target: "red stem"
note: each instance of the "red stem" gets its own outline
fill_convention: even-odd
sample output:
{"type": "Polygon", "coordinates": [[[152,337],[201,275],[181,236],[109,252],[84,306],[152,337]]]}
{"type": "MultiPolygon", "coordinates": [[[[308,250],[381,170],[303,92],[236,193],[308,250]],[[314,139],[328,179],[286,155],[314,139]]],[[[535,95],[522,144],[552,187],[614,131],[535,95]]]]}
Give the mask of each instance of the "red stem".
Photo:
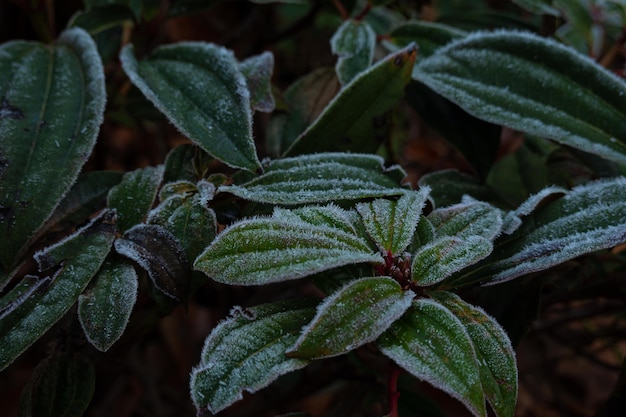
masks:
{"type": "Polygon", "coordinates": [[[388,396],[389,412],[388,417],[398,417],[398,402],[400,395],[397,389],[397,384],[398,378],[401,372],[401,368],[393,364],[388,375],[388,396]]]}

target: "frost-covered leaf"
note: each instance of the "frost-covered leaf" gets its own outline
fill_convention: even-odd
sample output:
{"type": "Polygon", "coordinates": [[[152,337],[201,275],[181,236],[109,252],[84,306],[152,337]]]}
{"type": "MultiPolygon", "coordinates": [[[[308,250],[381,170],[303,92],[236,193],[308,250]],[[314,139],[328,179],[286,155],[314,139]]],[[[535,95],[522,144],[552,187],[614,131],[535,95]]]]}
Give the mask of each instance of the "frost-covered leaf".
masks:
{"type": "Polygon", "coordinates": [[[394,28],[389,34],[389,40],[394,45],[404,47],[412,43],[417,43],[419,50],[419,57],[422,59],[431,55],[439,48],[452,41],[466,36],[466,32],[445,24],[423,21],[409,21],[394,28]]]}
{"type": "Polygon", "coordinates": [[[313,320],[303,328],[300,336],[294,345],[286,354],[290,357],[308,359],[319,359],[343,354],[375,340],[396,320],[410,307],[414,295],[413,291],[403,291],[399,283],[388,277],[367,277],[350,282],[342,288],[328,297],[318,306],[317,313],[313,320]]]}
{"type": "Polygon", "coordinates": [[[96,273],[109,252],[115,236],[115,214],[110,211],[103,211],[99,216],[93,219],[90,223],[62,241],[36,253],[34,256],[39,265],[40,272],[53,274],[49,282],[33,293],[0,321],[0,351],[0,370],[5,368],[28,347],[38,339],[64,315],[76,301],[91,279],[96,273]]]}
{"type": "MultiPolygon", "coordinates": [[[[278,210],[273,217],[248,219],[239,222],[224,230],[196,260],[194,267],[219,282],[240,285],[256,285],[300,278],[333,268],[345,265],[361,263],[382,263],[382,257],[373,251],[366,240],[343,226],[335,226],[329,223],[309,223],[300,217],[296,218],[286,215],[285,210],[278,210]]],[[[316,208],[317,214],[325,210],[330,218],[343,211],[333,206],[325,208],[316,208]]]]}
{"type": "Polygon", "coordinates": [[[410,309],[385,332],[377,341],[381,352],[418,379],[425,381],[449,394],[460,401],[476,416],[484,417],[486,413],[485,403],[476,356],[472,342],[463,324],[447,309],[435,301],[422,298],[414,301],[410,309]]]}
{"type": "Polygon", "coordinates": [[[492,252],[493,246],[491,241],[481,236],[470,236],[462,239],[454,236],[442,236],[423,246],[415,253],[412,266],[412,271],[413,279],[419,286],[428,286],[433,285],[452,275],[452,274],[478,262],[486,257],[492,252]]]}
{"type": "Polygon", "coordinates": [[[206,410],[212,413],[217,413],[242,398],[243,390],[252,393],[265,387],[281,375],[302,368],[308,364],[307,360],[288,358],[284,353],[295,342],[303,326],[311,320],[315,313],[314,304],[306,300],[295,300],[257,306],[245,309],[235,308],[232,315],[215,327],[205,342],[200,362],[192,371],[190,385],[193,402],[200,413],[206,410]]]}
{"type": "Polygon", "coordinates": [[[380,251],[386,254],[389,250],[393,254],[401,254],[410,244],[420,218],[421,212],[430,191],[429,187],[423,187],[416,191],[408,191],[397,200],[377,199],[367,203],[357,203],[356,209],[362,218],[368,234],[378,246],[380,251]]]}
{"type": "Polygon", "coordinates": [[[508,212],[503,220],[503,225],[502,229],[503,233],[510,235],[516,231],[522,223],[521,218],[527,216],[533,212],[540,204],[544,204],[548,200],[563,195],[567,192],[562,187],[552,186],[543,189],[539,192],[532,195],[516,209],[508,212]]]}
{"type": "Polygon", "coordinates": [[[434,202],[435,207],[444,207],[459,203],[461,202],[464,195],[468,195],[479,200],[487,200],[490,196],[490,189],[482,183],[476,178],[456,170],[441,170],[423,175],[418,182],[418,187],[427,186],[431,188],[430,197],[434,202]]]}
{"type": "Polygon", "coordinates": [[[124,175],[122,182],[111,189],[107,197],[108,203],[108,207],[116,210],[118,218],[118,231],[122,233],[134,226],[138,224],[143,223],[156,197],[158,189],[163,177],[164,167],[161,165],[157,167],[148,167],[129,172],[124,175]]]}
{"type": "Polygon", "coordinates": [[[251,105],[253,109],[263,112],[272,112],[275,107],[275,102],[271,86],[271,78],[274,65],[274,58],[272,52],[264,52],[262,54],[248,58],[239,64],[239,68],[245,77],[250,94],[251,105]]]}
{"type": "Polygon", "coordinates": [[[411,77],[411,72],[417,53],[416,46],[411,46],[390,55],[354,77],[331,102],[320,115],[293,143],[284,153],[289,156],[319,152],[352,151],[362,153],[375,152],[383,141],[380,135],[386,133],[387,125],[385,114],[404,96],[404,89],[411,77]]]}
{"type": "Polygon", "coordinates": [[[474,34],[449,44],[416,65],[413,77],[481,119],[511,127],[531,134],[549,138],[573,147],[622,163],[626,162],[626,82],[584,56],[554,41],[523,32],[501,31],[474,34]]]}
{"type": "Polygon", "coordinates": [[[2,235],[0,242],[0,264],[9,270],[19,262],[19,254],[25,250],[28,241],[50,216],[61,199],[71,187],[92,150],[102,121],[106,97],[102,64],[95,44],[89,35],[81,29],[75,28],[64,31],[54,45],[23,41],[12,41],[0,45],[0,228],[2,235]]]}
{"type": "Polygon", "coordinates": [[[131,80],[142,92],[181,132],[211,155],[231,166],[250,170],[254,170],[260,167],[252,137],[252,124],[249,92],[245,80],[231,51],[211,44],[198,42],[186,42],[160,47],[139,63],[135,58],[132,46],[128,45],[122,50],[120,57],[124,70],[131,80]]]}
{"type": "Polygon", "coordinates": [[[182,303],[186,303],[188,293],[190,270],[189,262],[181,244],[171,232],[158,225],[145,225],[141,224],[129,229],[122,237],[116,240],[114,246],[118,253],[134,261],[146,271],[157,289],[166,295],[182,303]]]}
{"type": "Polygon", "coordinates": [[[295,205],[343,200],[356,200],[364,198],[402,195],[407,189],[400,187],[400,181],[404,176],[402,169],[396,166],[384,168],[383,159],[377,156],[334,153],[321,153],[271,161],[263,174],[243,184],[219,187],[218,192],[228,192],[249,200],[266,203],[288,205],[295,205]]]}
{"type": "Polygon", "coordinates": [[[454,236],[463,239],[473,236],[480,236],[488,240],[492,240],[500,233],[502,225],[502,220],[501,211],[490,204],[469,199],[467,199],[460,203],[452,206],[434,210],[427,216],[429,220],[434,227],[438,236],[454,236]]]}
{"type": "Polygon", "coordinates": [[[165,183],[184,180],[189,181],[194,183],[205,176],[208,169],[209,164],[212,159],[209,155],[197,146],[192,144],[182,144],[171,150],[166,157],[163,181],[165,183]]]}
{"type": "Polygon", "coordinates": [[[551,203],[534,213],[504,244],[499,247],[496,256],[490,258],[488,267],[479,272],[488,279],[488,283],[493,284],[509,280],[533,272],[540,271],[587,253],[613,247],[626,241],[626,202],[623,197],[626,193],[626,178],[620,177],[612,179],[594,182],[574,188],[563,197],[551,203]]]}
{"type": "Polygon", "coordinates": [[[87,357],[80,355],[63,354],[59,356],[44,360],[34,370],[31,380],[21,394],[19,416],[56,417],[60,416],[69,417],[81,417],[85,413],[94,393],[96,377],[93,364],[87,357]]]}
{"type": "Polygon", "coordinates": [[[485,396],[496,413],[497,417],[514,417],[517,396],[517,369],[514,350],[504,329],[490,316],[480,308],[466,303],[453,293],[440,291],[429,294],[436,300],[452,312],[463,324],[473,344],[480,373],[481,382],[485,396]]]}
{"type": "Polygon", "coordinates": [[[338,58],[336,65],[336,71],[339,79],[342,85],[346,85],[358,74],[370,66],[373,60],[374,50],[376,43],[376,35],[374,31],[366,22],[351,19],[343,22],[331,39],[331,50],[338,58]]]}
{"type": "Polygon", "coordinates": [[[78,315],[80,323],[87,338],[91,344],[99,350],[105,352],[120,338],[126,327],[137,298],[138,278],[134,268],[130,263],[116,259],[109,259],[103,264],[93,281],[84,293],[78,297],[78,315]]]}

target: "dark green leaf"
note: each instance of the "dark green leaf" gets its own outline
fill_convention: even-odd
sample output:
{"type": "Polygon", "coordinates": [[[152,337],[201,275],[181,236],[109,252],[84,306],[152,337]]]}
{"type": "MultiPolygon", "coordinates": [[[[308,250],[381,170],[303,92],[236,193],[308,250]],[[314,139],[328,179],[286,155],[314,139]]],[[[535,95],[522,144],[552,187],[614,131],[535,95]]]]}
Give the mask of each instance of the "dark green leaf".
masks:
{"type": "Polygon", "coordinates": [[[311,359],[317,359],[344,354],[376,339],[396,320],[410,307],[414,295],[413,291],[403,291],[399,283],[388,277],[369,277],[352,281],[325,299],[323,303],[318,306],[317,313],[313,320],[303,328],[300,336],[294,345],[287,352],[287,356],[296,358],[311,359]]]}
{"type": "Polygon", "coordinates": [[[110,6],[90,8],[89,10],[77,12],[68,23],[68,27],[80,27],[84,29],[92,35],[98,34],[114,27],[119,26],[125,23],[134,21],[134,14],[128,7],[121,5],[110,5],[110,6]]]}
{"type": "Polygon", "coordinates": [[[454,236],[462,239],[474,236],[480,236],[491,241],[500,233],[502,226],[502,215],[501,211],[490,204],[469,199],[468,200],[455,205],[443,208],[435,209],[427,216],[429,221],[435,228],[437,236],[454,236]]]}
{"type": "Polygon", "coordinates": [[[320,115],[285,152],[286,156],[318,152],[351,151],[365,153],[375,152],[382,142],[377,133],[386,126],[384,114],[394,106],[404,96],[404,88],[409,81],[417,53],[416,46],[410,46],[385,58],[357,76],[339,93],[320,115]]]}
{"type": "Polygon", "coordinates": [[[622,163],[626,163],[626,83],[589,59],[558,43],[527,33],[508,31],[499,31],[491,33],[478,33],[447,45],[416,65],[413,76],[440,94],[454,102],[475,116],[493,123],[502,124],[532,134],[549,138],[582,150],[622,163]]]}
{"type": "Polygon", "coordinates": [[[427,186],[431,188],[430,197],[434,202],[437,207],[444,207],[455,204],[460,203],[464,195],[468,195],[479,200],[486,200],[491,197],[491,193],[488,187],[483,184],[476,178],[456,170],[441,170],[426,174],[419,179],[418,184],[420,187],[427,186]]]}
{"type": "Polygon", "coordinates": [[[249,58],[239,64],[239,68],[245,77],[250,94],[251,105],[253,109],[263,112],[272,112],[275,107],[275,101],[272,92],[271,79],[274,63],[274,58],[272,52],[266,52],[249,58]]]}
{"type": "Polygon", "coordinates": [[[284,352],[295,342],[302,327],[313,318],[315,311],[310,302],[303,300],[292,301],[261,305],[245,309],[235,308],[230,317],[215,327],[205,342],[199,365],[193,369],[190,383],[192,399],[200,414],[205,410],[213,413],[217,413],[242,398],[243,391],[255,392],[265,387],[281,375],[302,368],[308,364],[307,360],[288,358],[284,352]]]}
{"type": "Polygon", "coordinates": [[[208,170],[208,166],[211,160],[209,156],[197,146],[190,144],[184,144],[178,146],[170,151],[166,157],[164,177],[163,179],[164,183],[185,180],[190,181],[194,183],[203,177],[208,170]]]}
{"type": "Polygon", "coordinates": [[[221,186],[217,192],[228,192],[249,200],[273,204],[294,205],[342,200],[357,200],[362,198],[401,195],[407,190],[398,185],[405,174],[397,165],[390,168],[384,168],[382,158],[372,155],[357,155],[336,153],[316,154],[278,160],[270,162],[263,174],[241,185],[221,186]]]}
{"type": "Polygon", "coordinates": [[[78,314],[81,325],[87,338],[91,344],[99,350],[105,352],[120,338],[125,329],[137,298],[138,278],[134,268],[130,263],[114,259],[110,259],[103,264],[91,284],[84,293],[78,297],[78,314]]]}
{"type": "Polygon", "coordinates": [[[83,29],[74,28],[64,32],[53,46],[23,41],[14,41],[0,45],[0,231],[0,262],[7,270],[19,262],[19,253],[24,251],[29,240],[50,216],[61,199],[73,184],[95,143],[105,106],[105,88],[102,64],[95,45],[90,36],[83,29]]]}
{"type": "Polygon", "coordinates": [[[485,401],[474,347],[463,324],[447,309],[433,300],[423,298],[413,301],[412,307],[379,338],[380,351],[414,376],[444,391],[461,402],[476,416],[484,417],[486,413],[485,401]]]}
{"type": "Polygon", "coordinates": [[[419,49],[418,53],[421,60],[422,59],[431,55],[439,48],[452,41],[466,36],[466,32],[450,26],[434,22],[420,21],[410,21],[400,25],[393,29],[389,35],[391,43],[398,46],[404,47],[412,43],[416,43],[419,49]]]}
{"type": "Polygon", "coordinates": [[[109,252],[115,236],[115,214],[110,211],[105,211],[86,226],[62,241],[34,254],[41,272],[52,273],[51,269],[55,268],[51,281],[31,296],[23,301],[0,321],[0,353],[0,370],[5,368],[28,347],[39,338],[70,309],[97,271],[109,252]]]}
{"type": "Polygon", "coordinates": [[[374,51],[376,44],[376,34],[368,24],[364,22],[351,19],[343,22],[331,39],[331,47],[333,54],[338,56],[336,67],[336,71],[339,79],[342,85],[348,84],[355,76],[369,67],[373,61],[374,51]]]}
{"type": "Polygon", "coordinates": [[[120,56],[124,70],[132,81],[142,92],[181,132],[214,157],[233,167],[255,170],[260,167],[252,137],[252,124],[249,92],[244,77],[239,70],[232,52],[212,44],[197,42],[188,42],[160,47],[142,61],[138,62],[134,56],[132,46],[128,46],[123,49],[120,56]]]}

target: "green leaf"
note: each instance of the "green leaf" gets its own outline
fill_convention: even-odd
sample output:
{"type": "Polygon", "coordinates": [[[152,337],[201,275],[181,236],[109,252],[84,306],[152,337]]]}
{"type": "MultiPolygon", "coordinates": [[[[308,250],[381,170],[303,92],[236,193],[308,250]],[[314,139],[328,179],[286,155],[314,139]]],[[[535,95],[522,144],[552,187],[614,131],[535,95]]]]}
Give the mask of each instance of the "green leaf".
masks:
{"type": "Polygon", "coordinates": [[[256,285],[300,278],[333,268],[345,265],[369,262],[374,263],[382,263],[382,257],[373,251],[366,240],[357,235],[356,231],[347,231],[341,219],[348,216],[345,211],[333,206],[322,208],[306,208],[302,210],[315,210],[318,216],[320,211],[326,211],[327,217],[339,219],[340,225],[310,223],[297,216],[286,216],[285,210],[277,211],[271,218],[255,218],[241,221],[225,229],[196,260],[194,267],[219,282],[240,285],[256,285]]]}
{"type": "Polygon", "coordinates": [[[540,205],[568,193],[565,189],[555,186],[544,188],[544,189],[537,193],[532,195],[518,207],[518,208],[507,213],[503,221],[503,233],[510,235],[516,231],[522,223],[522,217],[528,216],[537,209],[540,205]]]}
{"type": "Polygon", "coordinates": [[[412,300],[415,294],[411,291],[403,291],[399,283],[388,277],[367,277],[350,282],[342,288],[328,297],[318,306],[317,313],[313,320],[303,328],[300,336],[296,342],[287,352],[288,357],[307,359],[319,359],[344,354],[376,339],[411,306],[412,300]]]}
{"type": "Polygon", "coordinates": [[[163,177],[164,167],[161,165],[157,167],[147,167],[126,173],[121,183],[111,189],[107,197],[109,207],[116,210],[118,218],[118,231],[122,233],[134,226],[138,224],[143,223],[156,197],[158,189],[163,177]]]}
{"type": "Polygon", "coordinates": [[[452,312],[461,322],[465,327],[474,347],[480,374],[481,382],[485,396],[491,405],[498,417],[514,417],[517,396],[517,369],[514,350],[504,329],[490,316],[478,307],[468,304],[454,294],[449,292],[438,291],[429,294],[436,300],[452,312]]]}
{"type": "Polygon", "coordinates": [[[110,211],[104,211],[86,226],[64,240],[36,253],[35,258],[39,265],[40,272],[49,272],[53,274],[49,283],[44,284],[41,289],[37,289],[33,295],[25,299],[7,315],[3,315],[0,325],[0,357],[0,370],[5,368],[27,348],[38,339],[60,319],[76,301],[91,279],[97,272],[109,252],[115,236],[115,214],[110,211]]]}
{"type": "Polygon", "coordinates": [[[245,309],[235,308],[230,317],[215,327],[205,342],[199,365],[192,370],[190,385],[192,399],[200,415],[205,409],[212,413],[217,413],[242,398],[243,391],[253,393],[267,386],[279,376],[306,366],[309,361],[285,357],[285,351],[295,342],[302,327],[312,319],[315,313],[312,303],[305,300],[296,300],[257,306],[245,309]]]}
{"type": "Polygon", "coordinates": [[[551,203],[537,212],[498,248],[497,255],[489,259],[490,266],[479,273],[485,274],[489,284],[504,282],[529,273],[543,270],[584,254],[613,247],[626,241],[626,203],[623,198],[626,192],[626,178],[621,177],[613,179],[594,182],[574,188],[563,197],[551,203]]]}
{"type": "Polygon", "coordinates": [[[266,203],[288,205],[296,205],[310,203],[319,203],[342,200],[357,200],[362,198],[401,195],[407,190],[398,185],[405,174],[397,165],[386,169],[383,165],[383,159],[373,155],[360,155],[336,153],[322,153],[272,161],[263,174],[241,185],[221,186],[217,192],[228,192],[248,200],[266,203]]]}
{"type": "Polygon", "coordinates": [[[419,49],[418,56],[422,59],[431,55],[438,49],[454,40],[459,39],[466,36],[466,32],[453,27],[439,23],[424,21],[408,21],[396,27],[389,33],[389,37],[394,46],[404,47],[412,43],[416,43],[419,49]]]}
{"type": "Polygon", "coordinates": [[[589,59],[558,43],[527,33],[501,30],[495,32],[474,34],[439,49],[435,54],[416,65],[413,77],[460,106],[471,114],[482,119],[553,140],[622,163],[626,163],[626,83],[589,59]]]}
{"type": "Polygon", "coordinates": [[[260,167],[252,136],[252,124],[249,92],[244,77],[239,70],[232,52],[211,44],[196,42],[187,42],[160,47],[142,61],[138,62],[134,56],[132,46],[127,46],[121,51],[120,58],[124,69],[134,85],[186,136],[212,156],[233,167],[255,170],[260,167]]]}
{"type": "Polygon", "coordinates": [[[137,298],[138,278],[134,268],[129,262],[109,258],[102,266],[91,284],[84,293],[78,297],[78,315],[80,323],[87,338],[94,347],[103,352],[107,351],[122,335],[126,327],[137,298]]]}
{"type": "Polygon", "coordinates": [[[375,152],[382,142],[378,135],[386,124],[384,114],[394,106],[404,96],[404,88],[409,81],[417,53],[416,47],[412,45],[383,59],[355,77],[333,100],[320,115],[285,152],[286,155],[294,155],[321,152],[352,151],[363,153],[375,152]]]}
{"type": "Polygon", "coordinates": [[[357,203],[356,209],[362,218],[367,232],[373,241],[377,244],[380,251],[385,254],[389,251],[393,254],[401,254],[410,244],[414,235],[424,205],[430,190],[427,186],[415,191],[408,191],[396,201],[381,199],[377,199],[367,203],[357,203]]]}
{"type": "Polygon", "coordinates": [[[275,101],[272,92],[271,79],[274,63],[274,58],[272,52],[264,52],[262,54],[248,58],[239,64],[239,68],[245,77],[248,88],[250,92],[252,109],[263,112],[272,112],[275,107],[275,101]]]}
{"type": "Polygon", "coordinates": [[[449,394],[460,401],[476,416],[484,417],[486,413],[485,403],[477,360],[472,342],[463,324],[447,309],[435,301],[422,298],[414,301],[410,309],[385,332],[378,340],[381,352],[418,379],[425,381],[449,394]]]}
{"type": "Polygon", "coordinates": [[[373,29],[365,22],[350,19],[343,22],[331,39],[331,47],[333,54],[337,55],[336,71],[341,84],[346,85],[357,75],[369,67],[373,61],[374,51],[376,44],[376,35],[373,29]]]}
{"type": "Polygon", "coordinates": [[[522,8],[534,14],[543,14],[550,15],[556,17],[560,17],[561,13],[558,9],[553,6],[556,2],[552,0],[513,0],[513,2],[522,8]]]}
{"type": "Polygon", "coordinates": [[[488,240],[493,240],[500,232],[503,224],[501,211],[490,204],[469,199],[452,206],[433,210],[427,217],[430,222],[434,227],[438,236],[454,236],[462,239],[474,236],[480,236],[488,240]]]}
{"type": "Polygon", "coordinates": [[[134,21],[134,14],[129,8],[123,5],[113,4],[108,6],[91,8],[86,11],[80,11],[74,14],[68,23],[68,27],[80,27],[84,29],[92,35],[95,35],[125,23],[134,21]]]}
{"type": "Polygon", "coordinates": [[[115,241],[115,250],[120,254],[134,261],[146,271],[156,288],[167,296],[185,304],[187,299],[189,283],[190,269],[189,262],[180,242],[166,229],[158,225],[148,225],[142,224],[129,229],[123,236],[115,241]]]}
{"type": "Polygon", "coordinates": [[[208,155],[197,146],[190,144],[184,144],[178,146],[170,151],[166,157],[165,166],[165,170],[163,178],[163,182],[167,183],[170,182],[186,180],[194,183],[204,177],[210,163],[211,159],[208,155]]]}
{"type": "Polygon", "coordinates": [[[95,45],[90,36],[81,29],[75,28],[64,31],[52,47],[35,42],[15,41],[0,45],[0,229],[3,237],[0,241],[0,264],[9,270],[19,262],[20,253],[24,252],[28,241],[50,216],[61,199],[75,181],[82,166],[93,149],[103,116],[106,96],[102,64],[95,45]]]}
{"type": "Polygon", "coordinates": [[[431,188],[430,197],[434,202],[436,207],[444,207],[455,204],[460,203],[464,195],[468,195],[479,200],[487,200],[491,197],[491,193],[488,187],[483,184],[476,178],[456,170],[451,169],[449,170],[441,170],[426,174],[421,177],[418,182],[418,186],[422,187],[427,186],[431,188]]]}
{"type": "Polygon", "coordinates": [[[85,413],[94,393],[96,376],[94,367],[91,361],[84,356],[64,354],[57,357],[45,360],[35,368],[31,381],[23,391],[20,400],[19,416],[55,417],[59,416],[70,417],[81,417],[85,413]]]}

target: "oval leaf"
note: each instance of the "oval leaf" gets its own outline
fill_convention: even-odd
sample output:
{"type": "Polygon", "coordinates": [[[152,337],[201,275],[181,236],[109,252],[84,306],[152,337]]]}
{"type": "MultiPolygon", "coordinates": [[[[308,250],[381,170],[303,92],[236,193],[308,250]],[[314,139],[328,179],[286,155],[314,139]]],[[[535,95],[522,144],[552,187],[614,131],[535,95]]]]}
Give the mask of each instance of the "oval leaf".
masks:
{"type": "Polygon", "coordinates": [[[272,93],[271,78],[274,65],[274,58],[272,52],[264,52],[262,54],[248,58],[239,64],[239,68],[245,77],[251,98],[251,104],[253,109],[263,112],[272,112],[275,107],[275,101],[272,93]]]}
{"type": "Polygon", "coordinates": [[[484,417],[486,413],[485,403],[476,356],[472,343],[462,323],[447,309],[435,301],[423,298],[414,301],[410,309],[379,338],[379,347],[381,352],[418,379],[425,381],[449,394],[463,403],[474,415],[484,417]]]}
{"type": "Polygon", "coordinates": [[[134,268],[131,264],[117,260],[107,260],[102,266],[91,284],[84,293],[78,297],[78,315],[80,323],[89,342],[100,351],[105,352],[120,338],[126,327],[137,298],[138,278],[134,268]]]}
{"type": "Polygon", "coordinates": [[[463,239],[472,236],[480,236],[488,240],[492,240],[500,233],[502,226],[502,216],[500,210],[487,203],[470,200],[448,207],[434,210],[427,217],[430,222],[434,227],[438,236],[453,236],[463,239]]]}
{"type": "Polygon", "coordinates": [[[123,237],[116,240],[114,245],[118,253],[134,261],[146,271],[157,289],[166,295],[184,304],[187,298],[190,272],[189,262],[179,241],[166,229],[157,225],[137,225],[126,232],[123,237]]]}
{"type": "Polygon", "coordinates": [[[49,284],[45,286],[44,291],[37,291],[0,322],[0,357],[0,370],[6,368],[11,362],[55,324],[74,304],[91,279],[95,275],[109,252],[115,236],[115,214],[110,211],[104,211],[86,226],[64,240],[36,253],[35,257],[42,272],[57,268],[49,284]]]}
{"type": "Polygon", "coordinates": [[[416,46],[410,46],[385,58],[357,76],[331,101],[324,111],[286,151],[285,155],[294,155],[318,152],[351,151],[363,153],[375,152],[381,144],[380,132],[385,130],[386,122],[384,116],[404,95],[404,89],[411,77],[411,72],[417,53],[416,46]]]}
{"type": "Polygon", "coordinates": [[[315,311],[310,302],[302,300],[261,305],[246,309],[235,308],[232,315],[213,329],[206,341],[202,352],[200,364],[192,370],[190,385],[192,399],[200,415],[205,409],[212,413],[217,413],[242,398],[243,391],[255,392],[265,387],[281,375],[302,368],[308,364],[307,360],[288,358],[284,352],[295,342],[301,329],[314,316],[315,311]]]}
{"type": "Polygon", "coordinates": [[[106,96],[102,64],[95,44],[89,35],[81,29],[75,28],[64,31],[54,46],[24,41],[8,42],[0,46],[0,228],[3,237],[0,241],[0,263],[8,270],[19,261],[18,254],[51,214],[58,203],[74,182],[94,145],[103,116],[106,96]]]}
{"type": "Polygon", "coordinates": [[[453,293],[440,291],[429,294],[436,300],[452,312],[463,324],[473,344],[477,359],[484,394],[498,417],[513,417],[517,399],[517,369],[515,355],[509,339],[503,328],[490,316],[480,308],[466,303],[453,293]]]}
{"type": "Polygon", "coordinates": [[[339,79],[342,85],[346,85],[358,74],[370,66],[373,60],[374,53],[374,49],[376,45],[376,35],[373,29],[365,22],[350,19],[343,22],[331,39],[331,47],[333,54],[338,55],[338,60],[336,64],[336,71],[339,79]]]}
{"type": "Polygon", "coordinates": [[[134,55],[132,46],[127,46],[122,50],[120,57],[124,70],[132,82],[185,135],[211,155],[231,166],[250,170],[254,170],[260,167],[252,137],[250,99],[245,80],[232,53],[224,48],[202,42],[189,42],[160,47],[142,61],[138,62],[134,55]]]}
{"type": "Polygon", "coordinates": [[[626,83],[586,57],[556,42],[527,33],[503,30],[489,33],[478,33],[447,45],[416,65],[413,76],[417,79],[477,117],[542,137],[546,137],[576,148],[622,163],[626,163],[626,83]]]}
{"type": "Polygon", "coordinates": [[[405,173],[398,167],[384,168],[382,158],[372,155],[358,155],[335,153],[323,153],[278,160],[271,162],[263,174],[244,184],[220,187],[217,192],[228,192],[249,200],[271,204],[294,205],[329,202],[339,200],[354,200],[371,197],[378,197],[404,194],[405,190],[399,184],[405,173]]]}
{"type": "MultiPolygon", "coordinates": [[[[272,218],[258,218],[241,221],[224,230],[196,260],[194,267],[219,282],[240,285],[255,285],[301,278],[318,272],[345,265],[368,262],[381,263],[383,258],[371,249],[367,242],[353,231],[347,231],[344,226],[337,226],[330,224],[309,223],[296,216],[287,216],[284,211],[277,211],[272,218]]],[[[315,208],[319,216],[319,210],[326,211],[329,218],[337,217],[343,210],[331,206],[326,208],[315,208]]]]}
{"type": "Polygon", "coordinates": [[[318,307],[316,316],[310,323],[303,328],[300,336],[292,348],[286,354],[290,357],[308,359],[317,359],[344,354],[376,339],[411,306],[412,300],[415,294],[411,291],[403,291],[399,283],[389,277],[369,277],[356,280],[351,282],[327,298],[318,307]]]}

